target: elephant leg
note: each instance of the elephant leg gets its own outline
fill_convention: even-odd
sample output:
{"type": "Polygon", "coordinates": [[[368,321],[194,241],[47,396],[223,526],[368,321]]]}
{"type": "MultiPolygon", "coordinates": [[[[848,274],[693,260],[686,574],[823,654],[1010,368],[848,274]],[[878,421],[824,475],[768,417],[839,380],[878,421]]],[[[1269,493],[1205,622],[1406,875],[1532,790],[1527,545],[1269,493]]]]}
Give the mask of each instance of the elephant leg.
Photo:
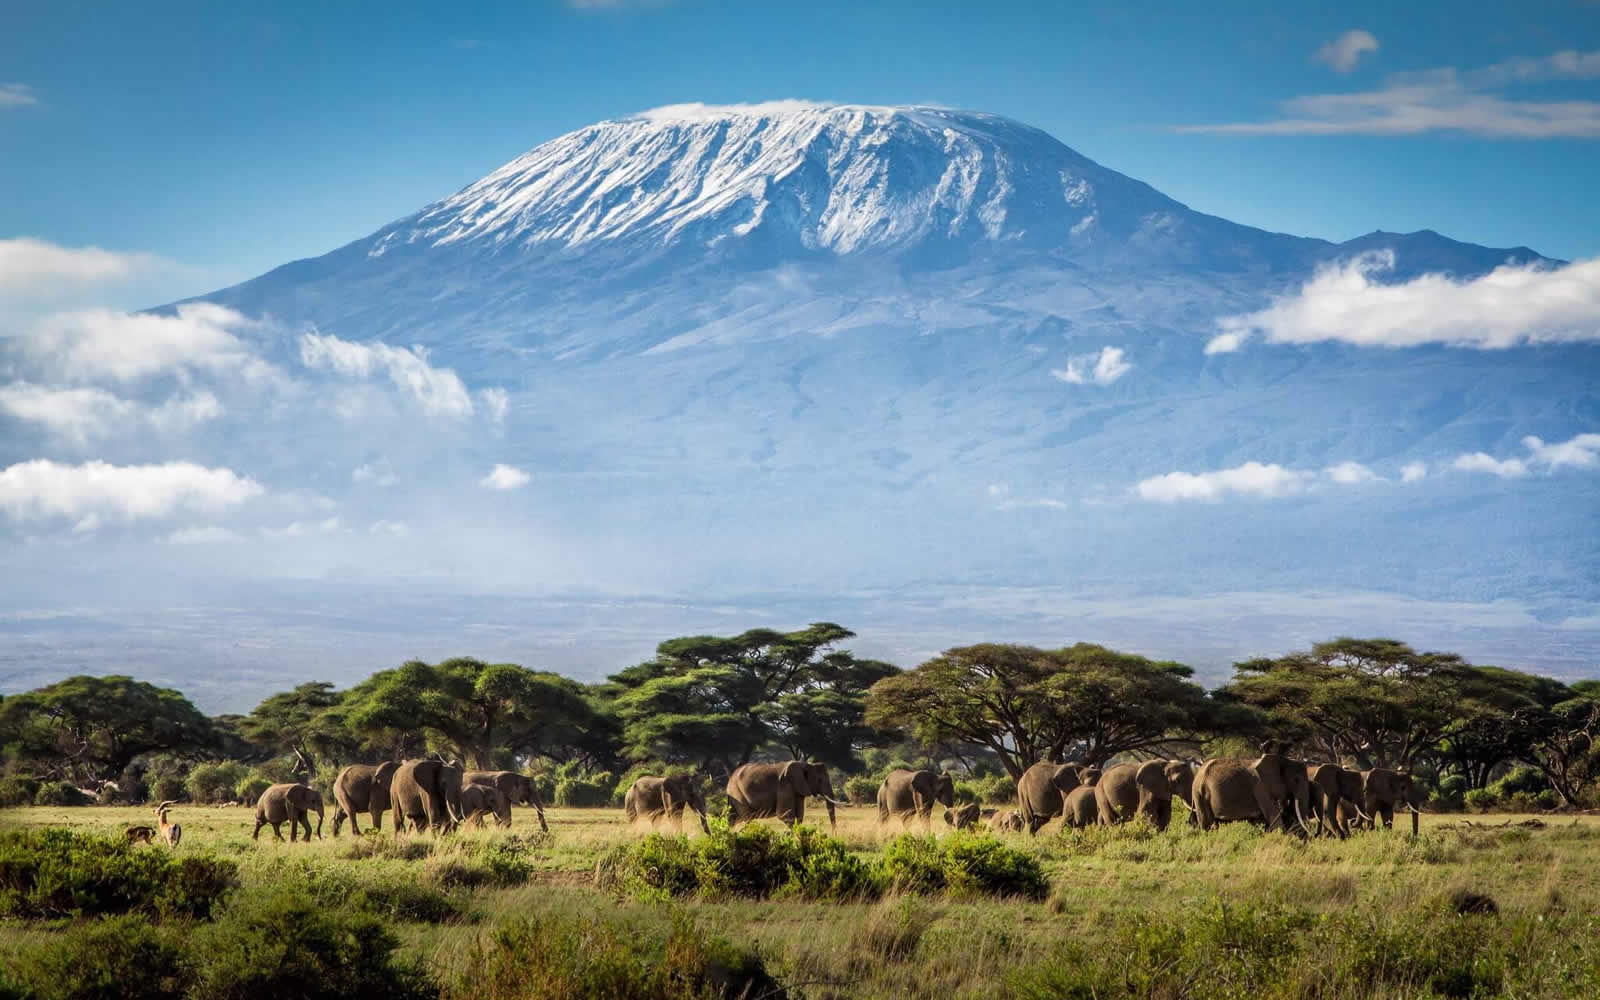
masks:
{"type": "Polygon", "coordinates": [[[252,840],[258,840],[259,832],[264,823],[264,822],[258,815],[252,835],[252,840]]]}
{"type": "Polygon", "coordinates": [[[1270,831],[1283,823],[1283,803],[1278,801],[1258,782],[1254,788],[1254,792],[1256,803],[1266,830],[1270,831]]]}
{"type": "Polygon", "coordinates": [[[1386,804],[1380,809],[1383,822],[1384,828],[1391,831],[1393,827],[1393,816],[1394,810],[1392,804],[1386,804]]]}
{"type": "MultiPolygon", "coordinates": [[[[352,811],[349,815],[349,818],[352,834],[359,837],[361,834],[355,812],[352,811]]],[[[338,829],[338,816],[336,812],[335,823],[335,834],[337,837],[338,829]]]]}
{"type": "Polygon", "coordinates": [[[381,831],[381,822],[383,814],[383,810],[373,807],[370,812],[369,816],[372,830],[381,831]]]}

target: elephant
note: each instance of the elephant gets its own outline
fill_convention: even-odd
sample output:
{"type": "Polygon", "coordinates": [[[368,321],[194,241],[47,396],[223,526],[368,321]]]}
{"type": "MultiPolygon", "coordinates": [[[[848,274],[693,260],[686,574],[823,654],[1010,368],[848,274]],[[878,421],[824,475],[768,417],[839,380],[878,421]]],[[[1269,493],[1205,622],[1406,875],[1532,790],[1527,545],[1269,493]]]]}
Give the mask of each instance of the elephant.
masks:
{"type": "Polygon", "coordinates": [[[949,808],[944,811],[945,822],[958,830],[966,829],[975,825],[979,820],[981,809],[979,802],[970,802],[958,809],[949,808]]]}
{"type": "Polygon", "coordinates": [[[1019,810],[1031,835],[1055,817],[1063,814],[1064,796],[1079,785],[1093,785],[1100,777],[1100,769],[1079,763],[1058,764],[1041,761],[1028,768],[1017,782],[1019,810]]]}
{"type": "Polygon", "coordinates": [[[1099,811],[1096,786],[1079,785],[1068,792],[1064,802],[1064,825],[1069,828],[1078,829],[1096,825],[1099,818],[1099,811]]]}
{"type": "Polygon", "coordinates": [[[1167,761],[1164,770],[1173,796],[1183,803],[1189,814],[1188,821],[1191,826],[1197,825],[1198,821],[1194,811],[1192,787],[1196,764],[1188,760],[1174,759],[1167,761]]]}
{"type": "Polygon", "coordinates": [[[391,782],[390,793],[397,834],[403,832],[405,821],[409,820],[417,832],[429,829],[447,833],[461,821],[462,769],[434,760],[414,760],[405,762],[397,769],[391,782]]]}
{"type": "Polygon", "coordinates": [[[730,775],[726,787],[730,809],[730,828],[751,820],[776,816],[785,822],[798,825],[804,821],[805,799],[813,795],[823,799],[827,806],[831,831],[836,828],[835,805],[844,804],[835,799],[826,768],[823,764],[802,760],[776,763],[750,763],[741,765],[730,775]]]}
{"type": "Polygon", "coordinates": [[[1019,812],[1012,810],[1005,810],[995,813],[988,821],[989,828],[996,832],[1020,832],[1026,828],[1026,821],[1019,812]]]}
{"type": "Polygon", "coordinates": [[[506,798],[510,805],[527,805],[534,808],[542,831],[549,832],[543,802],[533,778],[514,771],[505,770],[495,771],[472,770],[464,773],[463,782],[469,784],[487,784],[495,786],[506,798]]]}
{"type": "Polygon", "coordinates": [[[670,817],[681,833],[685,805],[698,816],[703,832],[709,834],[705,801],[695,778],[689,775],[673,775],[666,777],[642,776],[635,781],[626,794],[624,808],[627,819],[631,824],[644,817],[654,826],[663,816],[670,817]]]}
{"type": "Polygon", "coordinates": [[[1394,812],[1397,805],[1407,807],[1411,813],[1412,837],[1419,833],[1419,807],[1422,803],[1422,792],[1408,773],[1386,768],[1373,768],[1361,772],[1362,786],[1361,805],[1375,827],[1380,816],[1386,829],[1392,829],[1394,812]]]}
{"type": "Polygon", "coordinates": [[[319,792],[303,783],[279,783],[271,786],[262,793],[257,802],[254,828],[251,839],[257,839],[262,826],[270,825],[276,839],[283,840],[279,826],[287,820],[291,831],[290,842],[298,841],[298,828],[303,824],[308,844],[312,838],[312,829],[306,814],[313,811],[319,816],[315,835],[320,839],[324,812],[323,801],[319,792]]]}
{"type": "Polygon", "coordinates": [[[1145,816],[1161,831],[1170,823],[1172,790],[1166,774],[1167,760],[1150,760],[1140,763],[1122,763],[1106,769],[1094,787],[1098,820],[1101,825],[1113,825],[1129,821],[1136,815],[1145,816]]]}
{"type": "Polygon", "coordinates": [[[484,815],[493,815],[497,826],[509,828],[512,824],[510,803],[495,785],[469,783],[462,786],[460,796],[464,824],[470,824],[482,829],[484,815]]]}
{"type": "Polygon", "coordinates": [[[1324,823],[1342,840],[1348,836],[1351,819],[1360,822],[1367,818],[1361,804],[1363,798],[1361,774],[1336,764],[1311,765],[1307,771],[1311,786],[1312,811],[1317,820],[1317,835],[1324,833],[1324,823]]]}
{"type": "Polygon", "coordinates": [[[357,814],[369,814],[372,829],[380,831],[383,813],[390,808],[390,785],[394,774],[400,765],[391,760],[378,765],[352,764],[341,770],[335,781],[333,792],[336,803],[332,832],[335,837],[339,836],[344,819],[349,818],[352,833],[359,836],[361,832],[356,819],[357,814]]]}
{"type": "Polygon", "coordinates": [[[1289,827],[1288,816],[1297,820],[1299,830],[1306,835],[1305,813],[1310,807],[1310,784],[1305,764],[1276,753],[1266,753],[1254,761],[1216,757],[1203,763],[1195,775],[1193,786],[1194,803],[1200,828],[1207,831],[1218,823],[1240,820],[1260,822],[1268,829],[1289,827]]]}
{"type": "Polygon", "coordinates": [[[920,816],[925,829],[931,829],[931,814],[936,803],[951,809],[954,805],[954,783],[951,775],[925,770],[894,769],[886,776],[878,791],[877,799],[880,824],[887,823],[892,816],[900,819],[903,827],[909,826],[912,816],[920,816]]]}

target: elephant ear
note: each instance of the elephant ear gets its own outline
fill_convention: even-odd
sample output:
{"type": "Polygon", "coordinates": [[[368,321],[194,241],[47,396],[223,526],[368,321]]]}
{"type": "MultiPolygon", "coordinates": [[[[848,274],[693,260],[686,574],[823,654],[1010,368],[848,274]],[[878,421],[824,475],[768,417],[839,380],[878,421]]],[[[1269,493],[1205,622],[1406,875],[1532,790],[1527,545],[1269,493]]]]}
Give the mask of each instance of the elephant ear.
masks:
{"type": "Polygon", "coordinates": [[[790,761],[783,764],[779,772],[780,783],[797,784],[803,787],[805,783],[803,772],[796,771],[796,765],[802,762],[790,761]]]}

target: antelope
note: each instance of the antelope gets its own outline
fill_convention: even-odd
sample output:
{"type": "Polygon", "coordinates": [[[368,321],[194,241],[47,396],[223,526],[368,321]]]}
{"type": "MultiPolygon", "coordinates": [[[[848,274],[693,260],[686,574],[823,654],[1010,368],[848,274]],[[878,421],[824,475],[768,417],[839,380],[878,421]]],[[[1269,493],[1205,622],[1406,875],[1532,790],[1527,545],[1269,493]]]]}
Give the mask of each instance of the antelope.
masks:
{"type": "Polygon", "coordinates": [[[152,843],[157,830],[153,827],[142,825],[134,825],[126,828],[125,835],[129,844],[144,843],[152,843]]]}
{"type": "Polygon", "coordinates": [[[168,812],[171,806],[177,804],[173,799],[161,803],[156,809],[158,820],[158,829],[162,840],[170,847],[176,847],[181,839],[181,826],[176,823],[170,823],[168,819],[168,812]]]}

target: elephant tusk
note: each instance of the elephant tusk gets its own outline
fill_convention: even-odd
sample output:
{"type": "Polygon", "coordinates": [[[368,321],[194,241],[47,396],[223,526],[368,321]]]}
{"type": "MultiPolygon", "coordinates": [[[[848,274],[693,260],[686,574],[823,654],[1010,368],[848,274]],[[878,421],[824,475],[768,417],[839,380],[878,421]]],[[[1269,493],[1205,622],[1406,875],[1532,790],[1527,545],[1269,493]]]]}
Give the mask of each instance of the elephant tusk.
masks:
{"type": "Polygon", "coordinates": [[[1295,798],[1295,810],[1297,818],[1301,831],[1309,838],[1310,832],[1303,815],[1298,798],[1295,798]]]}
{"type": "Polygon", "coordinates": [[[818,796],[827,802],[839,806],[848,806],[848,803],[840,800],[835,799],[825,795],[818,796]]]}

